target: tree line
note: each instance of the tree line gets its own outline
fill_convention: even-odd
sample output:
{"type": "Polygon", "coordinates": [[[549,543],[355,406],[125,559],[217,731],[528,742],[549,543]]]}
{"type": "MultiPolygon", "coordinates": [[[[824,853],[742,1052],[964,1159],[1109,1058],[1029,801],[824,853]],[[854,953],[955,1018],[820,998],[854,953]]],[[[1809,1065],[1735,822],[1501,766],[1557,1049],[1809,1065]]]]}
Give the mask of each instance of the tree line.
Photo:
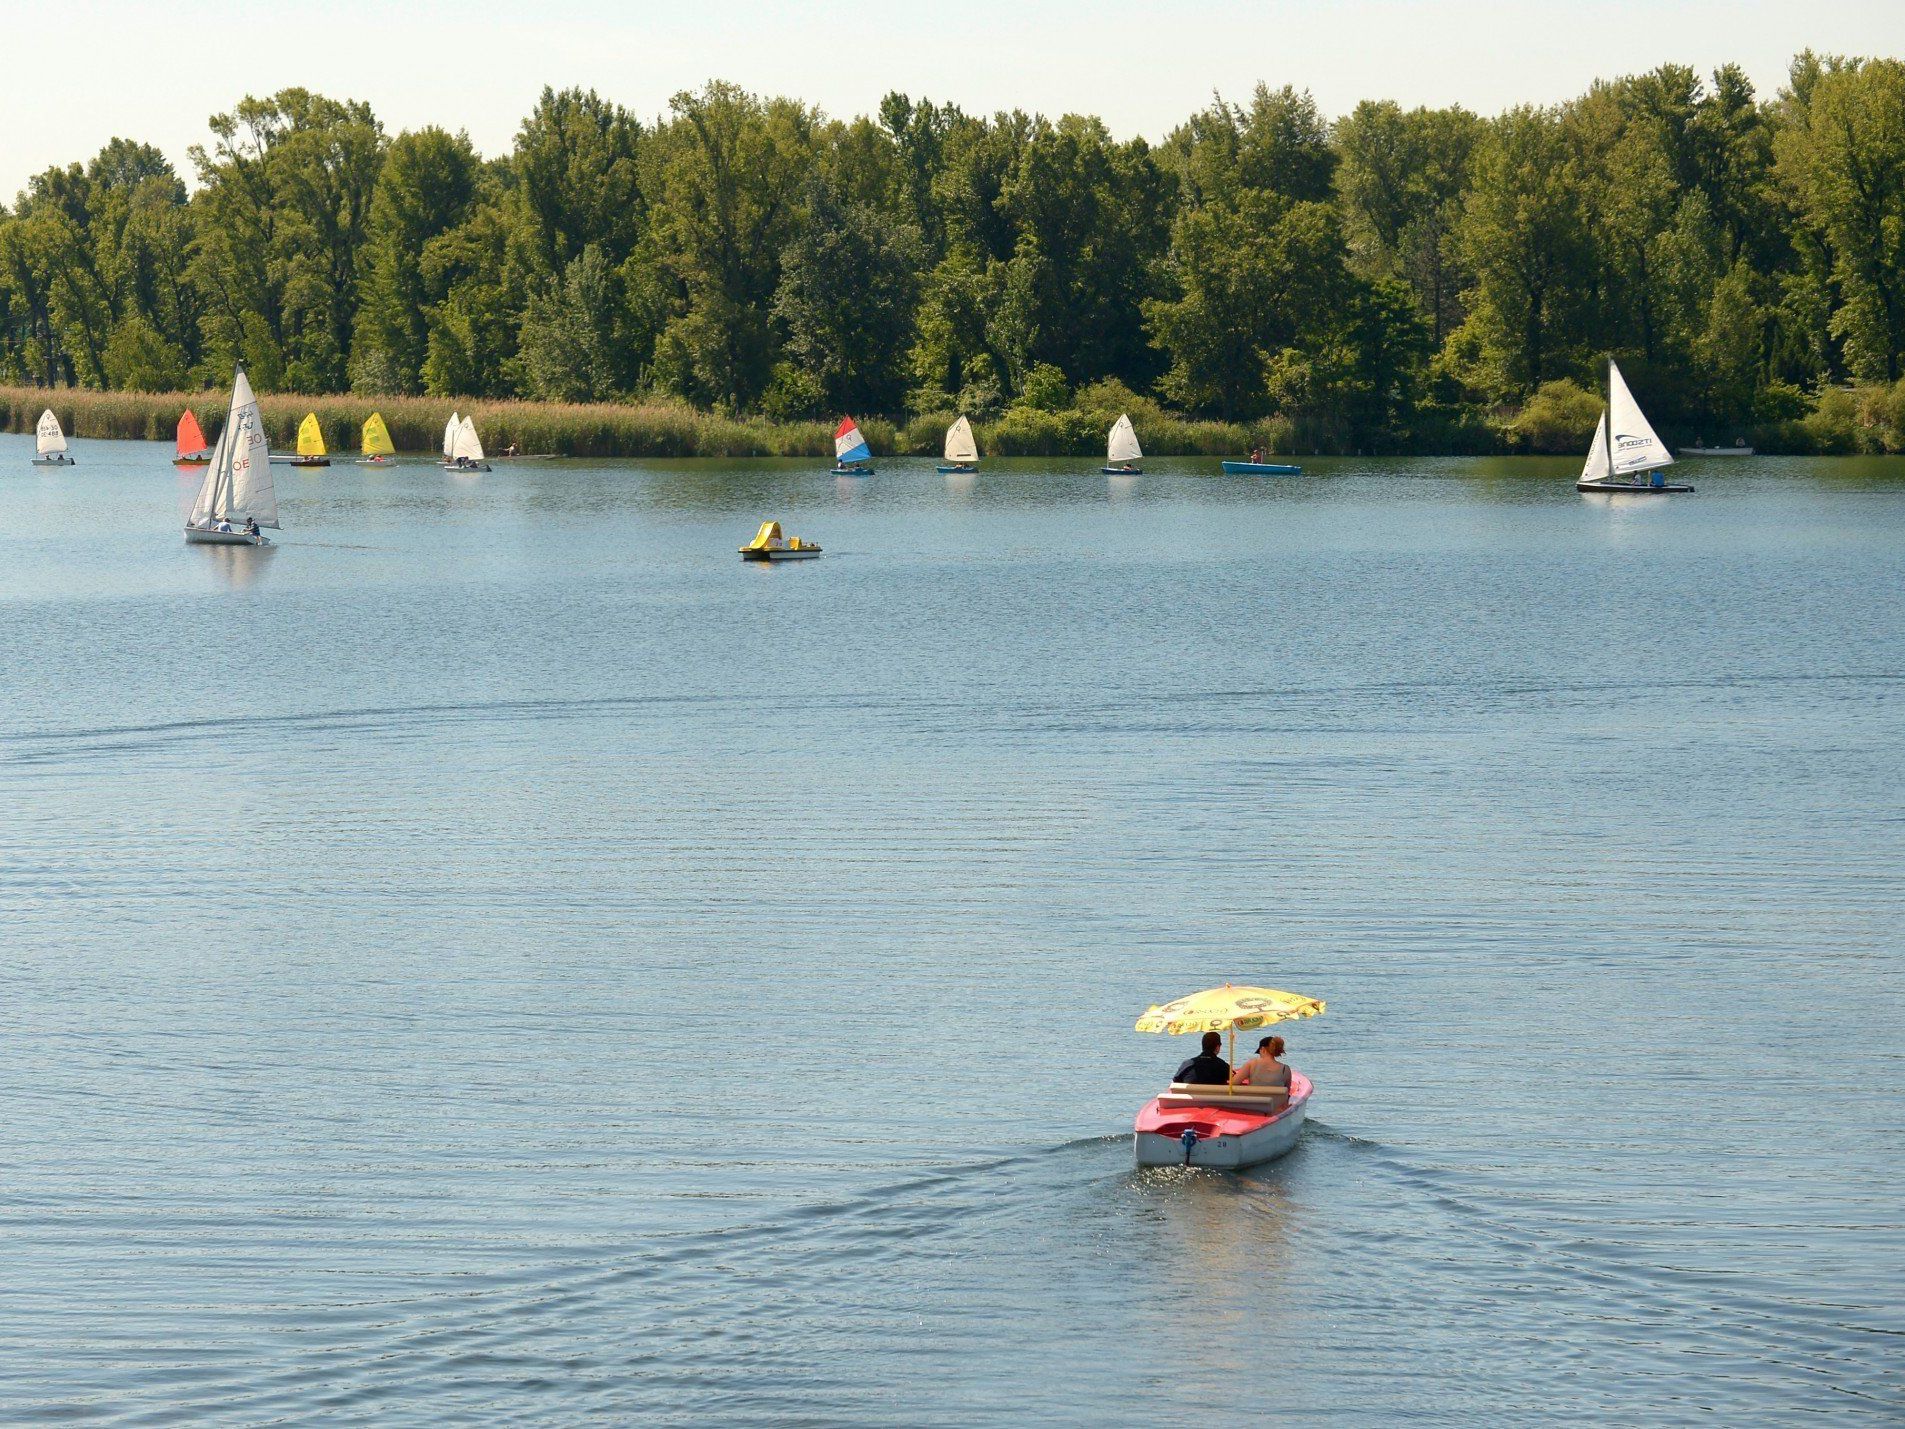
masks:
{"type": "Polygon", "coordinates": [[[668,395],[709,410],[793,420],[841,411],[893,414],[1068,409],[1084,391],[1226,422],[1275,422],[1293,447],[1312,450],[1478,449],[1517,425],[1574,421],[1612,353],[1663,425],[1724,435],[1799,420],[1854,382],[1905,395],[1905,63],[1804,55],[1769,99],[1731,65],[1705,79],[1681,65],[1596,85],[1573,101],[1488,116],[1369,100],[1330,123],[1306,92],[1260,86],[1245,104],[1217,98],[1157,143],[1115,137],[1092,116],[980,115],[891,93],[874,117],[834,120],[803,104],[711,81],[648,122],[592,92],[545,90],[505,156],[484,159],[465,136],[434,128],[388,135],[368,105],[291,88],[213,117],[187,182],[152,145],[116,138],[88,162],[47,169],[0,216],[0,381],[145,392],[218,385],[241,357],[260,390],[612,401],[668,395]]]}

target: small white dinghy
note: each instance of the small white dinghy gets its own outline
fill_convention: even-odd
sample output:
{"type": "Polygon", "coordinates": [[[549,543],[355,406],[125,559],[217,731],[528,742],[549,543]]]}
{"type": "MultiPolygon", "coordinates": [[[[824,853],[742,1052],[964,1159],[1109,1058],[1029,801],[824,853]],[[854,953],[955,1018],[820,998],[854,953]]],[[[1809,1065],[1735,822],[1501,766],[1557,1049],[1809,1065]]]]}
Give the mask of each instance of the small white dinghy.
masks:
{"type": "Polygon", "coordinates": [[[75,464],[72,457],[67,453],[67,440],[55,413],[50,408],[43,411],[36,426],[36,454],[33,464],[46,466],[75,464]]]}
{"type": "Polygon", "coordinates": [[[188,544],[270,545],[269,538],[248,530],[250,522],[261,528],[279,529],[280,524],[270,459],[269,442],[254,393],[241,367],[236,374],[229,415],[214,449],[184,533],[188,544]]]}
{"type": "Polygon", "coordinates": [[[1608,399],[1577,486],[1577,491],[1620,494],[1692,493],[1692,485],[1668,483],[1661,471],[1675,460],[1641,411],[1614,360],[1608,360],[1608,399]]]}
{"type": "Polygon", "coordinates": [[[1107,464],[1100,470],[1109,475],[1133,475],[1142,473],[1141,463],[1143,456],[1134,428],[1127,414],[1122,414],[1108,431],[1107,464]]]}
{"type": "Polygon", "coordinates": [[[486,472],[491,470],[471,416],[464,415],[456,424],[454,432],[450,436],[449,450],[444,465],[446,469],[461,472],[486,472]]]}

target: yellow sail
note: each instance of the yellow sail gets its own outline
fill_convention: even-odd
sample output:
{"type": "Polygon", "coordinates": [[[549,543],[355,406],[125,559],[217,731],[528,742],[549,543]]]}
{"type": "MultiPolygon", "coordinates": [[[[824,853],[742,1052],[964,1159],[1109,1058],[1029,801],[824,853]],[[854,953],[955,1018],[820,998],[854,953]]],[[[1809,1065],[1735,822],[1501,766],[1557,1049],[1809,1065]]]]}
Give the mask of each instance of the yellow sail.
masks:
{"type": "Polygon", "coordinates": [[[325,455],[326,451],[319,423],[314,413],[309,413],[300,424],[297,441],[297,455],[305,457],[316,457],[325,455]]]}
{"type": "Polygon", "coordinates": [[[395,449],[381,413],[374,413],[364,422],[362,434],[362,451],[365,456],[386,456],[394,454],[395,449]]]}

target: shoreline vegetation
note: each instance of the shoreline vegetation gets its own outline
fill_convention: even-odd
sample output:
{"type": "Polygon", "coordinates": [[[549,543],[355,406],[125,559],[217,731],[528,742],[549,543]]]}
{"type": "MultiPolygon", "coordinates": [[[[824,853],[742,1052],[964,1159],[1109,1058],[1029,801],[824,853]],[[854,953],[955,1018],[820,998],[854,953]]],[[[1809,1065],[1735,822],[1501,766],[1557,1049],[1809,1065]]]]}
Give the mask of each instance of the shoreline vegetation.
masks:
{"type": "MultiPolygon", "coordinates": [[[[333,394],[270,394],[258,398],[274,450],[290,451],[304,414],[316,413],[330,453],[357,452],[364,419],[381,412],[399,453],[435,453],[450,409],[472,416],[489,450],[590,458],[832,457],[832,421],[723,416],[676,401],[600,403],[333,394]]],[[[1057,411],[1017,408],[973,425],[983,457],[1103,455],[1106,430],[1121,412],[1131,413],[1148,455],[1235,457],[1255,446],[1290,456],[1345,455],[1582,455],[1598,416],[1600,399],[1584,391],[1541,393],[1522,409],[1507,409],[1473,441],[1444,450],[1379,441],[1355,452],[1308,451],[1292,446],[1290,430],[1273,420],[1244,424],[1184,418],[1111,383],[1079,394],[1104,401],[1057,411]]],[[[190,407],[210,442],[222,428],[227,391],[142,393],[0,385],[0,431],[31,433],[42,410],[52,408],[69,437],[173,442],[179,414],[190,407]]],[[[1799,421],[1752,426],[1739,434],[1764,455],[1852,455],[1905,453],[1905,379],[1896,385],[1832,389],[1799,421]]],[[[909,418],[856,417],[876,456],[937,456],[954,413],[949,410],[909,418]]],[[[1668,437],[1672,445],[1688,445],[1691,437],[1668,437]]]]}
{"type": "Polygon", "coordinates": [[[292,87],[213,115],[184,175],[153,145],[116,137],[90,159],[42,170],[0,215],[0,377],[14,430],[23,406],[51,403],[79,434],[161,436],[187,401],[215,427],[235,362],[247,367],[278,442],[308,409],[345,451],[364,412],[381,409],[404,449],[429,451],[450,408],[473,411],[490,446],[579,455],[825,455],[825,430],[852,413],[878,452],[932,453],[955,414],[974,422],[982,456],[1095,454],[1121,411],[1156,455],[1582,453],[1595,426],[1610,355],[1671,445],[1749,444],[1777,453],[1905,451],[1905,60],[1805,53],[1766,97],[1732,64],[1704,76],[1680,64],[1599,82],[1572,99],[1490,115],[1369,100],[1327,117],[1307,91],[1261,85],[1242,103],[1218,97],[1159,138],[1120,138],[1090,114],[976,113],[895,92],[853,119],[713,79],[645,119],[593,91],[545,89],[500,156],[435,126],[390,135],[369,105],[292,87]]]}

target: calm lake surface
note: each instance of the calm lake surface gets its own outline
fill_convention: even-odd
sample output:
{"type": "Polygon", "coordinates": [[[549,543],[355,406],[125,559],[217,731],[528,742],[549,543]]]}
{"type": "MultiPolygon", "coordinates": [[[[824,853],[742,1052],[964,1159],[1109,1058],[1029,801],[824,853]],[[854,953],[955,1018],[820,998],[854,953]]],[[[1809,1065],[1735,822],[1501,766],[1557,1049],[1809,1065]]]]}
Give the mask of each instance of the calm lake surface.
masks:
{"type": "Polygon", "coordinates": [[[1657,1423],[1842,1415],[1896,1421],[1904,1407],[1905,463],[1843,461],[1686,462],[1697,496],[1612,503],[1571,491],[1576,461],[1316,461],[1301,480],[1221,479],[1193,461],[1110,482],[1085,462],[997,463],[974,481],[899,462],[860,482],[794,463],[535,463],[457,478],[429,464],[277,473],[287,528],[276,551],[184,547],[178,528],[191,489],[157,445],[75,441],[76,469],[42,473],[20,436],[0,438],[0,1418],[125,1422],[685,1420],[952,1424],[1264,1418],[1467,1422],[1594,1414],[1657,1423]],[[1147,1004],[1230,979],[1323,996],[1329,1014],[1283,1031],[1319,1092],[1298,1150],[1251,1175],[1133,1171],[1130,1117],[1191,1047],[1130,1030],[1147,1004]],[[734,555],[765,516],[825,545],[823,561],[762,569],[734,555]]]}

